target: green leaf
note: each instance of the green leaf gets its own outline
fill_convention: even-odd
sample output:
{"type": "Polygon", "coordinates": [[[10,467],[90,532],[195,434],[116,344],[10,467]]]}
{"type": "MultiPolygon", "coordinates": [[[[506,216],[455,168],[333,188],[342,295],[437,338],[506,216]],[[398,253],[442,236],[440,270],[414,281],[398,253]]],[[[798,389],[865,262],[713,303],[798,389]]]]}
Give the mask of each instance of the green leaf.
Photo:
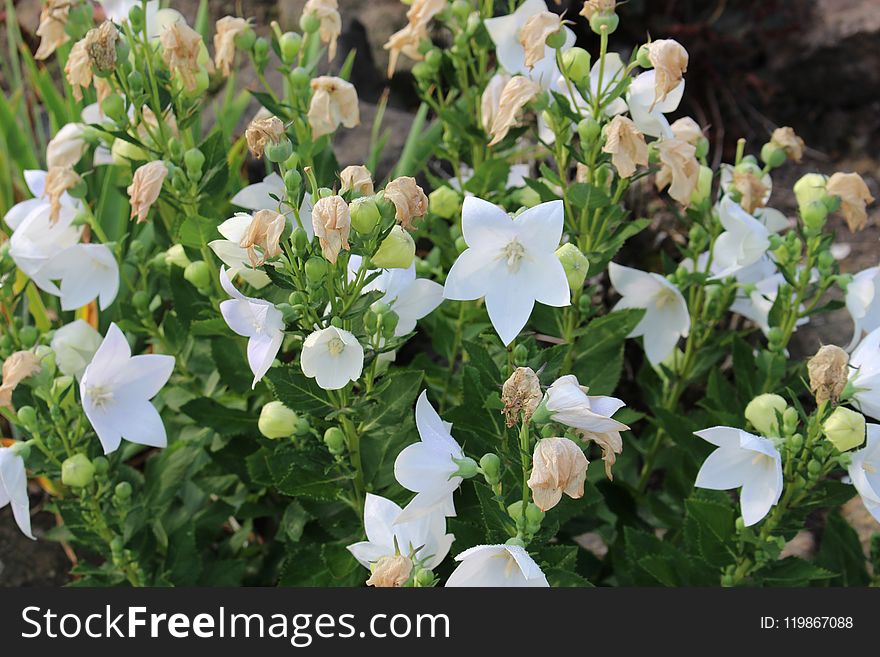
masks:
{"type": "Polygon", "coordinates": [[[571,204],[577,209],[590,210],[610,205],[611,201],[607,194],[599,188],[593,185],[586,183],[574,183],[568,187],[568,197],[571,204]]]}
{"type": "Polygon", "coordinates": [[[589,386],[591,394],[605,395],[613,393],[621,374],[623,363],[623,350],[626,337],[642,318],[644,311],[640,309],[613,312],[592,320],[577,341],[578,355],[573,366],[573,370],[582,385],[589,386]]]}
{"type": "Polygon", "coordinates": [[[842,586],[867,586],[871,581],[866,568],[867,561],[858,535],[836,508],[827,515],[825,528],[821,538],[820,548],[816,556],[816,563],[839,574],[831,584],[842,586]]]}
{"type": "Polygon", "coordinates": [[[830,579],[836,577],[834,573],[797,557],[788,557],[769,564],[755,573],[754,578],[766,584],[778,586],[806,586],[810,581],[830,579]]]}
{"type": "Polygon", "coordinates": [[[712,500],[699,498],[695,496],[685,501],[686,514],[684,528],[685,538],[698,555],[715,568],[722,568],[735,561],[736,555],[734,547],[736,514],[727,497],[722,494],[712,500]]]}
{"type": "Polygon", "coordinates": [[[195,421],[200,426],[207,427],[224,436],[249,435],[255,437],[258,433],[257,422],[258,414],[250,411],[229,408],[212,399],[205,397],[201,397],[192,400],[183,405],[180,410],[195,421]]]}
{"type": "Polygon", "coordinates": [[[335,409],[328,400],[325,391],[320,388],[314,380],[306,377],[302,374],[298,367],[292,366],[283,367],[270,369],[266,378],[272,388],[277,399],[294,411],[319,415],[323,415],[335,409]]]}

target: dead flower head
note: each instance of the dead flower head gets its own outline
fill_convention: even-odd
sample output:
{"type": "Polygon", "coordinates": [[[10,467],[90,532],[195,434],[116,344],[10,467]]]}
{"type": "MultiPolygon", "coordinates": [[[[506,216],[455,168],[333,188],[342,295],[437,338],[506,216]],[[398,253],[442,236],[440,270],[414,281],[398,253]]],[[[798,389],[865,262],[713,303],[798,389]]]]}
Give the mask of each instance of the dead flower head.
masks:
{"type": "Polygon", "coordinates": [[[700,139],[704,136],[702,130],[697,122],[691,117],[686,116],[678,119],[670,125],[670,129],[675,137],[692,145],[696,145],[700,139]]]}
{"type": "Polygon", "coordinates": [[[60,46],[71,39],[65,30],[71,6],[71,0],[46,0],[41,11],[39,25],[35,34],[40,37],[41,41],[38,49],[34,56],[38,60],[43,60],[47,58],[60,46]]]}
{"type": "Polygon", "coordinates": [[[2,364],[2,384],[0,384],[0,406],[13,409],[11,398],[13,392],[21,381],[39,372],[41,367],[38,357],[32,351],[20,351],[12,353],[2,364]]]}
{"type": "Polygon", "coordinates": [[[875,201],[863,179],[857,173],[845,173],[837,172],[830,177],[826,185],[826,189],[829,194],[840,198],[841,204],[840,210],[851,232],[860,231],[867,225],[866,205],[875,201]]]}
{"type": "Polygon", "coordinates": [[[131,208],[130,218],[137,218],[137,223],[146,222],[149,211],[158,198],[164,181],[168,173],[166,165],[160,159],[140,166],[133,174],[132,182],[127,189],[131,208]]]}
{"type": "Polygon", "coordinates": [[[654,103],[661,102],[666,99],[667,95],[680,84],[683,78],[683,74],[687,69],[689,56],[684,47],[676,41],[671,39],[661,39],[648,44],[648,57],[655,70],[655,86],[654,103]]]}
{"type": "Polygon", "coordinates": [[[182,85],[188,90],[194,90],[198,84],[196,76],[200,72],[201,67],[198,61],[202,43],[200,34],[187,25],[183,20],[178,20],[164,27],[160,36],[163,58],[168,67],[179,79],[182,85]]]}
{"type": "Polygon", "coordinates": [[[337,77],[321,76],[311,80],[311,86],[313,93],[308,112],[308,118],[312,131],[313,139],[332,133],[340,124],[347,128],[352,128],[360,124],[357,92],[354,86],[350,83],[337,77]]]}
{"type": "Polygon", "coordinates": [[[802,158],[804,150],[804,141],[794,131],[791,127],[785,126],[774,130],[771,136],[770,143],[777,148],[783,150],[788,158],[796,162],[800,162],[802,158]]]}
{"type": "Polygon", "coordinates": [[[669,185],[668,194],[683,206],[689,205],[691,197],[699,181],[700,166],[695,156],[696,149],[692,144],[676,138],[662,140],[658,144],[658,152],[661,163],[661,167],[656,176],[656,185],[659,190],[669,185]]]}
{"type": "Polygon", "coordinates": [[[66,78],[71,87],[72,92],[74,97],[77,101],[82,100],[82,90],[91,86],[93,79],[93,73],[88,53],[86,50],[85,38],[74,44],[69,53],[67,61],[64,68],[66,78]]]}
{"type": "Polygon", "coordinates": [[[89,30],[84,39],[85,47],[90,59],[91,63],[96,70],[104,72],[112,72],[116,67],[116,45],[119,35],[117,28],[110,21],[104,21],[99,27],[89,30]]]}
{"type": "Polygon", "coordinates": [[[61,197],[68,191],[73,188],[81,182],[81,177],[76,173],[72,167],[66,166],[55,166],[49,168],[46,176],[44,193],[50,204],[50,221],[53,223],[57,221],[61,208],[61,197]]]}
{"type": "Polygon", "coordinates": [[[732,186],[740,195],[739,205],[749,214],[753,214],[758,209],[764,206],[768,190],[761,178],[755,173],[749,170],[738,169],[734,169],[732,176],[732,186]]]}
{"type": "Polygon", "coordinates": [[[583,7],[579,13],[589,20],[594,14],[603,14],[614,13],[616,6],[616,0],[585,0],[583,7]]]}
{"type": "Polygon", "coordinates": [[[341,192],[353,191],[363,196],[368,196],[374,194],[374,186],[370,171],[365,166],[359,165],[351,165],[346,167],[340,172],[341,192]]]}
{"type": "Polygon", "coordinates": [[[394,205],[396,210],[395,217],[398,223],[407,230],[412,230],[414,220],[425,215],[428,209],[428,199],[423,190],[413,177],[404,176],[397,178],[386,185],[383,196],[394,205]]]}
{"type": "Polygon", "coordinates": [[[644,136],[637,128],[632,120],[621,115],[616,115],[606,128],[606,140],[602,150],[611,155],[612,163],[621,177],[629,177],[634,174],[637,165],[648,165],[648,150],[644,136]]]}
{"type": "Polygon", "coordinates": [[[328,45],[328,61],[335,58],[337,47],[337,40],[341,32],[341,18],[339,13],[337,0],[308,0],[303,9],[303,16],[312,15],[318,18],[320,22],[319,35],[321,42],[328,45]]]}
{"type": "Polygon", "coordinates": [[[402,555],[384,556],[371,566],[371,576],[366,582],[366,586],[396,588],[403,587],[408,580],[413,568],[413,562],[407,557],[402,555]]]}
{"type": "Polygon", "coordinates": [[[835,405],[847,384],[849,372],[849,357],[846,351],[834,345],[824,345],[808,362],[808,370],[810,381],[810,389],[814,393],[817,404],[828,401],[835,405]]]}
{"type": "Polygon", "coordinates": [[[537,96],[541,89],[539,84],[523,76],[517,76],[510,79],[505,85],[500,95],[497,113],[494,115],[490,131],[491,139],[489,146],[494,145],[504,139],[510,129],[518,124],[521,118],[524,107],[537,96]]]}
{"type": "Polygon", "coordinates": [[[408,24],[393,34],[383,46],[384,49],[389,51],[389,63],[387,73],[389,78],[393,75],[398,60],[401,53],[417,62],[424,59],[423,54],[419,52],[419,46],[422,41],[429,38],[427,30],[430,20],[437,14],[445,9],[448,4],[446,0],[414,0],[407,14],[408,24]]]}
{"type": "Polygon", "coordinates": [[[335,263],[341,250],[349,250],[348,239],[351,221],[349,208],[341,196],[329,196],[320,199],[314,204],[312,215],[312,222],[315,235],[318,236],[323,255],[330,263],[335,263]]]}
{"type": "Polygon", "coordinates": [[[246,249],[250,264],[254,267],[262,266],[269,258],[277,256],[281,252],[279,242],[286,224],[284,216],[273,210],[265,209],[256,212],[247,230],[241,240],[240,246],[246,249]],[[257,252],[256,247],[261,251],[257,252]]]}
{"type": "Polygon", "coordinates": [[[265,148],[269,144],[277,144],[285,135],[285,128],[283,122],[275,116],[270,116],[266,118],[256,118],[250,123],[245,132],[245,136],[248,147],[252,154],[257,158],[262,158],[265,148]]]}
{"type": "Polygon", "coordinates": [[[559,15],[548,11],[542,11],[531,16],[520,31],[518,39],[525,52],[525,64],[530,70],[539,61],[544,58],[546,51],[546,41],[548,37],[562,29],[562,20],[559,15]]]}
{"type": "Polygon", "coordinates": [[[557,505],[562,497],[563,493],[574,499],[582,497],[584,493],[584,485],[589,463],[582,450],[575,442],[563,437],[552,437],[539,440],[534,449],[531,475],[528,480],[528,485],[532,492],[534,502],[544,512],[557,505]]]}
{"type": "Polygon", "coordinates": [[[508,427],[512,427],[520,421],[520,414],[524,416],[523,421],[528,422],[540,403],[543,396],[538,375],[529,367],[517,367],[503,385],[501,398],[504,405],[503,411],[508,427]]]}
{"type": "Polygon", "coordinates": [[[214,59],[215,67],[221,71],[226,78],[230,75],[235,55],[235,38],[241,33],[249,29],[250,25],[246,19],[238,17],[227,16],[218,20],[215,25],[215,32],[213,40],[215,55],[214,59]]]}

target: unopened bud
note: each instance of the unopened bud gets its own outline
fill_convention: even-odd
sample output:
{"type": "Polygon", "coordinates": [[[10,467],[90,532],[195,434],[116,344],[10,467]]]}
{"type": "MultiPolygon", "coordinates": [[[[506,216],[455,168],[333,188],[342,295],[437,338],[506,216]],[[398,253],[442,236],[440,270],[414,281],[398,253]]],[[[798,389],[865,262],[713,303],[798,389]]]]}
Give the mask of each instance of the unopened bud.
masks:
{"type": "Polygon", "coordinates": [[[559,247],[554,253],[563,266],[570,289],[574,292],[581,290],[585,281],[589,267],[589,261],[583,253],[573,243],[569,242],[559,247]]]}
{"type": "Polygon", "coordinates": [[[783,414],[788,407],[787,402],[781,396],[769,393],[760,395],[749,402],[745,410],[745,418],[765,437],[779,437],[780,431],[777,414],[783,414]]]}
{"type": "Polygon", "coordinates": [[[495,485],[500,481],[501,465],[500,457],[493,453],[486,453],[480,460],[479,465],[487,482],[490,486],[495,485]]]}
{"type": "Polygon", "coordinates": [[[458,192],[447,186],[441,186],[434,190],[429,195],[429,205],[430,211],[439,216],[450,220],[458,214],[461,202],[461,198],[458,192]]]}
{"type": "Polygon", "coordinates": [[[452,476],[456,476],[468,479],[476,476],[479,472],[479,467],[476,461],[466,456],[460,459],[452,458],[453,462],[458,466],[457,469],[452,476]]]}
{"type": "Polygon", "coordinates": [[[375,201],[372,197],[361,197],[355,199],[350,203],[349,208],[351,220],[351,227],[360,234],[366,235],[372,232],[378,223],[381,217],[379,209],[375,201]]]}
{"type": "Polygon", "coordinates": [[[841,452],[847,451],[859,446],[865,441],[866,421],[863,415],[851,409],[839,406],[824,423],[823,428],[826,438],[841,452]]]}
{"type": "Polygon", "coordinates": [[[386,269],[395,268],[405,269],[411,265],[415,256],[415,242],[408,232],[401,225],[395,225],[380,245],[378,249],[371,259],[372,263],[377,267],[386,269]]]}
{"type": "Polygon", "coordinates": [[[590,72],[590,53],[583,49],[578,47],[572,47],[562,55],[562,61],[563,69],[569,78],[578,85],[584,84],[590,72]]]}
{"type": "Polygon", "coordinates": [[[331,454],[336,455],[344,453],[346,448],[346,440],[344,432],[338,427],[330,427],[324,432],[323,440],[331,454]]]}
{"type": "Polygon", "coordinates": [[[81,488],[87,486],[92,482],[95,470],[94,466],[88,458],[83,454],[77,454],[68,458],[63,462],[61,470],[62,482],[64,485],[76,488],[81,488]]]}
{"type": "Polygon", "coordinates": [[[292,435],[294,431],[298,417],[296,413],[287,407],[281,401],[270,401],[262,407],[258,423],[258,427],[261,434],[267,438],[276,439],[288,437],[292,435]]]}
{"type": "Polygon", "coordinates": [[[210,285],[212,274],[212,269],[205,261],[199,260],[188,264],[184,270],[184,278],[197,289],[201,290],[206,288],[210,285]]]}

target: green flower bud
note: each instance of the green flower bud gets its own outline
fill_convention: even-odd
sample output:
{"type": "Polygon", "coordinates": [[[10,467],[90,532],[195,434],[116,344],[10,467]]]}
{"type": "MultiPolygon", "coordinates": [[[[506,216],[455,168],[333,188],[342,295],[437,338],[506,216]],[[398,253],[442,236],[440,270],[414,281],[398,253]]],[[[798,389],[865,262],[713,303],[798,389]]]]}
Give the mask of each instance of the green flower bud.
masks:
{"type": "Polygon", "coordinates": [[[198,180],[201,176],[205,160],[205,155],[197,148],[190,148],[184,155],[184,163],[189,177],[194,180],[198,180]]]}
{"type": "Polygon", "coordinates": [[[37,429],[38,425],[36,410],[31,406],[23,406],[18,409],[17,414],[18,421],[29,431],[33,431],[37,429]]]}
{"type": "Polygon", "coordinates": [[[781,396],[769,393],[760,395],[751,400],[745,410],[745,417],[761,435],[769,437],[778,437],[780,432],[777,414],[783,414],[788,407],[787,402],[781,396]]]}
{"type": "Polygon", "coordinates": [[[450,187],[446,186],[440,186],[428,195],[430,211],[439,216],[446,219],[452,219],[458,214],[461,204],[461,197],[459,193],[450,187]]]}
{"type": "Polygon", "coordinates": [[[212,269],[206,262],[199,260],[188,264],[184,270],[184,278],[197,289],[205,289],[210,285],[212,276],[212,269]]]}
{"type": "Polygon", "coordinates": [[[463,253],[468,247],[466,242],[463,237],[464,236],[460,236],[455,239],[454,245],[458,254],[463,253]]]}
{"type": "Polygon", "coordinates": [[[279,48],[283,62],[288,65],[292,64],[299,53],[303,39],[300,34],[293,32],[287,32],[282,34],[279,40],[279,48]]]}
{"type": "Polygon", "coordinates": [[[349,205],[351,221],[351,225],[354,230],[363,235],[367,235],[371,233],[379,222],[381,215],[378,207],[375,201],[372,197],[362,197],[354,199],[349,205]]]}
{"type": "Polygon", "coordinates": [[[120,500],[124,501],[130,498],[132,494],[132,487],[130,483],[126,481],[122,481],[116,485],[114,492],[114,496],[120,500]]]}
{"type": "Polygon", "coordinates": [[[179,244],[175,244],[168,249],[165,253],[165,262],[170,265],[174,265],[183,268],[187,267],[190,263],[190,261],[186,254],[184,247],[179,244]]]}
{"type": "Polygon", "coordinates": [[[507,545],[517,546],[525,548],[526,546],[525,542],[521,538],[517,537],[513,537],[509,539],[504,543],[507,545]]]}
{"type": "Polygon", "coordinates": [[[866,421],[862,414],[842,406],[835,409],[829,418],[823,423],[823,429],[825,436],[841,453],[859,447],[865,441],[866,421]]]}
{"type": "Polygon", "coordinates": [[[267,61],[270,48],[269,42],[263,37],[257,37],[253,45],[253,54],[256,61],[263,64],[267,61]]]}
{"type": "Polygon", "coordinates": [[[507,508],[507,512],[509,516],[515,521],[519,522],[522,517],[523,511],[523,504],[522,500],[518,500],[510,504],[507,508]]]}
{"type": "Polygon", "coordinates": [[[253,29],[248,27],[235,35],[234,40],[235,47],[244,51],[250,51],[253,47],[256,39],[256,35],[253,29]]]}
{"type": "Polygon", "coordinates": [[[783,413],[783,427],[785,435],[792,435],[797,429],[799,421],[799,416],[797,410],[792,407],[787,407],[783,413]]]}
{"type": "Polygon", "coordinates": [[[591,30],[600,36],[602,33],[611,34],[617,29],[619,22],[619,17],[614,13],[597,12],[590,17],[589,22],[591,30]]]}
{"type": "Polygon", "coordinates": [[[267,158],[272,162],[283,162],[289,158],[293,151],[293,147],[290,139],[286,137],[282,137],[277,143],[267,143],[264,151],[267,158]]]}
{"type": "Polygon", "coordinates": [[[58,399],[72,386],[74,379],[70,376],[64,375],[58,377],[53,380],[50,390],[51,395],[54,399],[58,399]]]}
{"type": "Polygon", "coordinates": [[[61,472],[63,484],[70,487],[79,488],[85,487],[91,483],[94,477],[95,467],[87,457],[83,454],[77,454],[66,459],[62,464],[61,472]]]}
{"type": "Polygon", "coordinates": [[[815,173],[811,173],[803,176],[796,182],[793,188],[798,205],[802,212],[805,207],[811,203],[816,201],[824,203],[828,196],[826,188],[827,178],[823,175],[815,173]]]}
{"type": "Polygon", "coordinates": [[[771,168],[776,168],[785,163],[787,159],[787,155],[784,149],[776,147],[771,141],[763,145],[760,153],[761,157],[761,160],[771,168]]]}
{"type": "Polygon", "coordinates": [[[109,462],[104,456],[99,456],[92,460],[92,464],[95,469],[95,473],[98,475],[102,475],[106,474],[109,470],[109,462]]]}
{"type": "Polygon", "coordinates": [[[292,70],[289,77],[292,85],[294,89],[303,90],[309,87],[311,78],[308,71],[302,67],[298,67],[292,70]]]}
{"type": "Polygon", "coordinates": [[[599,137],[601,130],[601,126],[597,120],[591,117],[588,117],[581,120],[578,124],[577,129],[580,140],[584,144],[591,144],[599,137]]]}
{"type": "Polygon", "coordinates": [[[128,15],[129,21],[131,26],[134,31],[138,32],[142,30],[144,23],[144,13],[140,4],[135,4],[130,9],[128,15]]]}
{"type": "Polygon", "coordinates": [[[142,73],[136,70],[132,70],[127,77],[129,87],[132,94],[138,95],[144,91],[144,78],[142,73]]]}
{"type": "Polygon", "coordinates": [[[132,295],[132,304],[136,310],[143,312],[147,311],[150,303],[150,297],[148,293],[142,290],[139,290],[132,295]]]}
{"type": "Polygon", "coordinates": [[[296,436],[305,436],[311,432],[311,426],[308,420],[304,417],[300,416],[297,421],[296,426],[294,432],[296,436]]]}
{"type": "Polygon", "coordinates": [[[328,264],[326,260],[319,256],[311,256],[306,262],[304,266],[305,274],[308,281],[312,287],[316,287],[320,285],[326,277],[328,270],[328,264]]]}
{"type": "Polygon", "coordinates": [[[695,157],[701,160],[707,156],[709,149],[709,143],[708,139],[704,136],[700,136],[697,140],[695,147],[695,157]]]}
{"type": "Polygon", "coordinates": [[[301,17],[299,23],[300,27],[304,33],[312,33],[317,32],[320,27],[320,18],[314,13],[304,13],[301,17]]]}
{"type": "Polygon", "coordinates": [[[298,417],[296,413],[287,407],[281,401],[270,401],[262,407],[258,422],[258,428],[261,434],[267,438],[272,439],[286,438],[293,434],[298,417]]]}
{"type": "Polygon", "coordinates": [[[517,344],[513,351],[513,356],[514,362],[518,367],[522,367],[526,364],[528,357],[528,348],[523,344],[517,344]]]}
{"type": "Polygon", "coordinates": [[[489,485],[495,485],[500,481],[501,475],[501,460],[495,453],[487,453],[480,459],[479,464],[480,468],[483,472],[484,477],[489,485]]]}
{"type": "Polygon", "coordinates": [[[346,438],[344,432],[338,427],[330,427],[325,432],[323,438],[324,442],[331,454],[340,455],[344,453],[346,449],[346,438]]]}
{"type": "Polygon", "coordinates": [[[803,435],[799,433],[795,433],[790,437],[789,443],[791,450],[796,453],[800,451],[804,444],[804,439],[803,435]]]}
{"type": "Polygon", "coordinates": [[[476,476],[479,472],[479,468],[477,462],[470,458],[465,456],[460,459],[452,459],[454,463],[458,466],[457,469],[452,476],[458,476],[467,479],[476,476]]]}
{"type": "Polygon", "coordinates": [[[466,21],[471,11],[471,3],[466,0],[454,0],[451,9],[453,14],[459,21],[464,22],[466,21]]]}
{"type": "Polygon", "coordinates": [[[380,245],[378,249],[371,259],[373,265],[379,268],[407,268],[412,264],[415,254],[415,242],[408,232],[399,225],[395,225],[380,245]]]}
{"type": "Polygon", "coordinates": [[[824,228],[829,211],[825,203],[820,200],[812,201],[798,207],[805,229],[811,234],[819,234],[824,228]]]}
{"type": "Polygon", "coordinates": [[[526,186],[516,190],[513,195],[515,200],[523,206],[527,208],[533,207],[541,203],[541,198],[539,193],[530,187],[526,186]]]}
{"type": "Polygon", "coordinates": [[[584,49],[577,47],[573,47],[562,54],[562,62],[563,70],[574,83],[578,85],[583,85],[589,76],[590,68],[590,54],[584,49]]]}
{"type": "Polygon", "coordinates": [[[118,123],[123,123],[127,122],[127,117],[124,100],[117,93],[110,93],[101,103],[101,109],[106,116],[118,123]]]}
{"type": "Polygon", "coordinates": [[[820,474],[822,470],[822,464],[815,459],[811,459],[808,463],[807,468],[809,475],[814,478],[820,474]]]}
{"type": "Polygon", "coordinates": [[[690,200],[691,204],[697,206],[701,205],[710,199],[713,176],[712,170],[706,166],[700,166],[700,170],[697,185],[693,192],[690,200]]]}
{"type": "Polygon", "coordinates": [[[37,341],[39,337],[39,332],[36,327],[28,325],[20,329],[19,334],[19,338],[22,344],[27,349],[31,349],[37,341]]]}
{"type": "Polygon", "coordinates": [[[526,508],[526,519],[529,524],[536,525],[539,527],[545,516],[545,514],[535,503],[530,503],[526,508]]]}
{"type": "Polygon", "coordinates": [[[291,236],[291,240],[296,254],[301,257],[305,256],[308,251],[310,241],[305,229],[294,223],[295,227],[293,229],[291,236]]]}
{"type": "Polygon", "coordinates": [[[433,572],[424,568],[420,568],[415,574],[413,582],[414,587],[425,588],[433,586],[435,579],[433,572]]]}
{"type": "Polygon", "coordinates": [[[443,55],[439,48],[432,48],[425,56],[425,63],[429,66],[434,70],[438,70],[442,63],[443,55]]]}
{"type": "Polygon", "coordinates": [[[291,168],[284,174],[284,183],[287,194],[289,198],[295,198],[298,196],[302,182],[302,176],[297,169],[291,168]]]}
{"type": "Polygon", "coordinates": [[[381,321],[382,335],[386,338],[390,338],[394,336],[396,328],[399,322],[399,318],[398,313],[392,312],[381,315],[381,321]]]}
{"type": "Polygon", "coordinates": [[[572,291],[577,291],[582,288],[589,268],[589,262],[585,255],[571,242],[564,244],[557,249],[555,253],[556,257],[562,264],[569,286],[572,291]]]}

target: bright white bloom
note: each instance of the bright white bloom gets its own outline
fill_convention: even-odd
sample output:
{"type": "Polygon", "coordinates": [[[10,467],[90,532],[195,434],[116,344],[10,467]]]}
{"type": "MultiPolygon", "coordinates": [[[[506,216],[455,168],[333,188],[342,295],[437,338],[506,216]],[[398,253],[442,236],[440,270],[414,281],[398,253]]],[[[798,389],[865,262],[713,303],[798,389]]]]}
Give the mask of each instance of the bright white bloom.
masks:
{"type": "MultiPolygon", "coordinates": [[[[256,211],[267,209],[279,211],[286,215],[291,226],[297,226],[296,219],[292,214],[279,208],[279,201],[289,207],[286,189],[282,178],[274,172],[264,178],[263,181],[246,186],[234,195],[231,201],[232,204],[249,210],[256,211]]],[[[311,241],[314,236],[314,230],[312,225],[311,216],[313,205],[311,196],[307,191],[299,208],[299,213],[302,226],[311,241]]]]}
{"type": "MultiPolygon", "coordinates": [[[[379,275],[363,288],[362,292],[379,291],[384,293],[382,300],[400,317],[395,331],[395,336],[401,337],[415,330],[417,321],[428,315],[443,302],[443,286],[431,280],[416,278],[414,262],[408,269],[383,269],[379,275]]],[[[361,256],[351,255],[348,263],[349,279],[353,280],[362,263],[361,256]]],[[[376,271],[369,270],[368,275],[376,271]]]]}
{"type": "Polygon", "coordinates": [[[32,533],[29,506],[25,465],[21,456],[16,454],[13,449],[0,447],[0,510],[9,504],[16,522],[23,534],[32,540],[36,540],[32,533]]]}
{"type": "MultiPolygon", "coordinates": [[[[530,175],[530,165],[526,164],[512,164],[510,167],[507,180],[505,185],[507,189],[523,187],[526,185],[525,181],[530,175]]],[[[473,193],[468,191],[462,191],[462,184],[466,184],[474,175],[474,170],[466,166],[462,166],[460,176],[448,179],[449,186],[466,196],[473,196],[473,193]]]]}
{"type": "MultiPolygon", "coordinates": [[[[43,207],[46,214],[50,212],[50,204],[44,196],[47,172],[42,170],[25,170],[23,173],[26,184],[33,197],[20,202],[12,206],[4,217],[5,222],[14,232],[26,217],[38,207],[43,207]]],[[[66,191],[60,197],[60,203],[62,207],[77,210],[81,208],[81,201],[70,196],[66,191]]]]}
{"type": "Polygon", "coordinates": [[[301,369],[307,377],[314,378],[319,387],[326,390],[337,390],[343,388],[351,381],[357,381],[363,370],[364,355],[363,348],[353,334],[348,331],[332,326],[312,332],[304,341],[301,356],[301,369]]]}
{"type": "Polygon", "coordinates": [[[393,556],[398,552],[403,555],[423,562],[423,568],[434,569],[443,561],[448,553],[455,536],[446,532],[446,520],[442,510],[438,509],[432,513],[408,522],[396,523],[402,509],[392,501],[367,492],[364,508],[364,524],[367,540],[350,545],[347,548],[362,565],[368,568],[383,557],[393,556]]]}
{"type": "Polygon", "coordinates": [[[175,361],[173,356],[152,354],[132,356],[130,347],[123,332],[113,323],[109,328],[103,341],[83,374],[80,384],[80,392],[84,410],[103,447],[105,454],[115,451],[120,446],[122,438],[134,443],[156,447],[165,447],[167,443],[166,431],[159,414],[150,401],[167,382],[173,370],[175,361]]]}
{"type": "Polygon", "coordinates": [[[78,244],[66,249],[52,258],[42,271],[43,275],[52,280],[60,279],[60,294],[62,310],[73,310],[85,305],[97,297],[101,310],[106,309],[115,299],[119,286],[119,270],[115,257],[108,247],[102,244],[78,244]]]}
{"type": "Polygon", "coordinates": [[[68,248],[76,245],[80,237],[81,229],[72,225],[77,213],[73,208],[62,207],[57,220],[53,223],[50,218],[49,205],[34,207],[18,226],[10,239],[10,255],[18,267],[41,289],[56,296],[61,296],[61,292],[49,276],[49,266],[53,258],[68,248]]]}
{"type": "Polygon", "coordinates": [[[880,419],[880,328],[877,328],[863,338],[851,355],[849,362],[850,369],[849,382],[855,389],[852,399],[853,404],[862,412],[876,419],[880,419]]]}
{"type": "Polygon", "coordinates": [[[765,224],[748,213],[738,204],[728,197],[724,197],[719,205],[719,219],[725,230],[716,240],[713,251],[713,259],[718,271],[716,277],[721,278],[732,275],[739,270],[757,262],[765,255],[770,244],[769,239],[770,232],[765,224]]]}
{"type": "Polygon", "coordinates": [[[848,469],[849,477],[860,495],[866,508],[876,520],[880,523],[880,424],[867,424],[867,437],[865,447],[852,453],[852,458],[848,469]]]}
{"type": "MultiPolygon", "coordinates": [[[[106,18],[116,23],[127,22],[129,12],[133,6],[141,6],[140,0],[98,0],[104,11],[106,18]]],[[[146,14],[147,24],[149,25],[154,18],[155,14],[159,7],[159,0],[148,0],[146,14]]]]}
{"type": "Polygon", "coordinates": [[[421,440],[403,449],[395,460],[394,470],[397,481],[405,488],[417,494],[397,519],[398,523],[408,522],[437,511],[446,516],[456,516],[452,494],[461,484],[462,478],[454,475],[459,466],[452,459],[464,459],[464,453],[451,434],[451,424],[443,422],[428,400],[424,390],[417,400],[415,415],[416,424],[421,440]]]}
{"type": "MultiPolygon", "coordinates": [[[[545,88],[551,87],[557,80],[559,73],[555,59],[555,50],[545,45],[545,55],[530,69],[525,63],[525,51],[519,38],[521,30],[532,16],[549,11],[544,0],[525,0],[513,14],[486,19],[484,23],[495,46],[497,59],[505,70],[512,75],[522,74],[539,83],[545,88]]],[[[567,50],[575,44],[575,35],[569,28],[563,27],[565,34],[565,43],[561,51],[567,50]]]]}
{"type": "Polygon", "coordinates": [[[454,560],[462,562],[450,576],[445,585],[451,587],[549,587],[547,580],[540,568],[523,547],[512,545],[479,545],[465,551],[456,556],[454,560]]]}
{"type": "Polygon", "coordinates": [[[612,418],[615,413],[626,405],[622,400],[612,397],[587,395],[588,389],[579,385],[576,375],[566,375],[557,379],[546,391],[545,405],[553,420],[573,428],[593,433],[618,432],[628,430],[628,426],[612,418]]]}
{"type": "Polygon", "coordinates": [[[732,427],[718,426],[696,432],[694,434],[719,447],[706,458],[698,474],[694,486],[714,490],[727,490],[741,487],[740,504],[745,526],[751,526],[763,519],[780,498],[783,486],[783,476],[781,456],[771,440],[732,427]]]}
{"type": "Polygon", "coordinates": [[[225,321],[232,331],[248,339],[247,354],[249,366],[254,376],[252,387],[265,375],[275,358],[284,338],[284,322],[281,313],[271,302],[245,296],[233,286],[225,267],[221,267],[220,278],[222,288],[233,298],[220,303],[220,311],[225,321]]]}
{"type": "Polygon", "coordinates": [[[614,310],[634,308],[642,308],[646,311],[642,319],[631,332],[628,337],[636,337],[643,336],[645,352],[652,365],[657,365],[667,358],[675,347],[680,337],[686,337],[690,328],[690,318],[686,302],[677,287],[659,274],[644,272],[611,262],[609,266],[609,273],[612,285],[623,298],[615,305],[614,310]]]}
{"type": "Polygon", "coordinates": [[[846,307],[852,317],[854,325],[853,337],[848,348],[852,349],[858,342],[864,332],[871,332],[880,327],[880,267],[871,267],[855,274],[846,291],[846,307]]]}
{"type": "Polygon", "coordinates": [[[635,78],[631,84],[627,93],[627,104],[633,121],[641,132],[647,135],[655,137],[672,138],[673,136],[669,123],[664,115],[677,109],[683,95],[685,84],[683,78],[675,88],[670,91],[663,100],[655,103],[655,87],[656,71],[651,70],[642,73],[635,78]]]}
{"type": "Polygon", "coordinates": [[[101,335],[86,320],[78,319],[57,330],[52,338],[51,347],[55,354],[58,369],[64,374],[80,380],[86,367],[94,356],[102,341],[101,335]]]}
{"type": "Polygon", "coordinates": [[[468,248],[461,253],[449,272],[444,289],[444,297],[452,300],[471,300],[484,297],[491,322],[505,346],[510,344],[527,322],[536,301],[555,307],[570,305],[570,292],[563,266],[555,255],[563,229],[564,213],[562,200],[558,200],[540,204],[525,211],[513,219],[499,207],[475,197],[464,198],[462,213],[462,233],[468,248]]]}

